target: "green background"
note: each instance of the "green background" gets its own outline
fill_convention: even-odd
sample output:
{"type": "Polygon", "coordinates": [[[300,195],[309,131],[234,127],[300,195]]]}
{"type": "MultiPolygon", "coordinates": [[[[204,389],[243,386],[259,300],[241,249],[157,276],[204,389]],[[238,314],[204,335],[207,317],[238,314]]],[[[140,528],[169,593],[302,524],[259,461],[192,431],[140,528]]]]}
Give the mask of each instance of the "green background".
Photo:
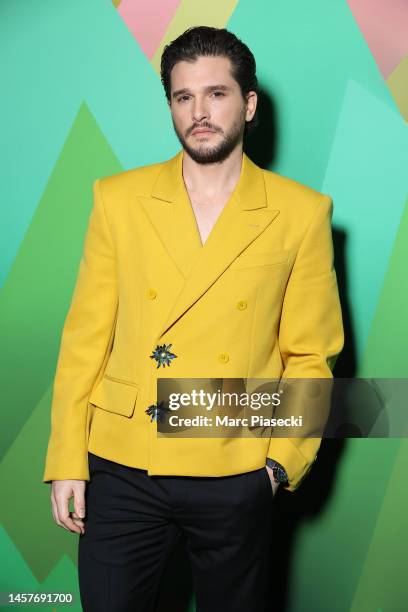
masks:
{"type": "MultiPolygon", "coordinates": [[[[0,48],[2,60],[1,133],[1,332],[1,525],[1,591],[66,591],[78,594],[76,560],[78,536],[56,526],[51,517],[49,485],[41,484],[49,429],[50,396],[61,331],[75,282],[92,196],[92,180],[130,168],[165,160],[179,150],[157,69],[162,45],[192,25],[213,25],[230,29],[248,45],[256,57],[260,87],[261,126],[247,144],[247,152],[256,163],[331,195],[334,203],[333,226],[336,260],[346,332],[346,346],[335,368],[336,377],[407,378],[408,246],[407,165],[408,149],[406,123],[348,4],[340,0],[207,2],[174,2],[153,53],[147,54],[120,13],[120,2],[96,1],[21,0],[0,5],[0,48]]],[[[278,496],[274,585],[276,592],[275,609],[291,612],[402,612],[408,609],[407,558],[408,530],[407,439],[325,440],[315,467],[297,493],[278,496]]],[[[161,3],[143,4],[146,15],[161,3]]],[[[170,591],[176,578],[169,576],[170,591]]]]}

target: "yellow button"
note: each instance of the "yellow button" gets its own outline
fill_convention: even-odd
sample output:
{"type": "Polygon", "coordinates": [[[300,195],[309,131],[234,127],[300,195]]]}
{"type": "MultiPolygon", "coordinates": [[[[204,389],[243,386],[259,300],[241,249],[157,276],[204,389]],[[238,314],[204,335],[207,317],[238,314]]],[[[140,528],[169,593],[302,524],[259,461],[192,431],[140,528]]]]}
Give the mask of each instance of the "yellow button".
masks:
{"type": "Polygon", "coordinates": [[[229,355],[226,353],[223,353],[219,354],[218,358],[221,363],[227,363],[229,360],[229,355]]]}
{"type": "Polygon", "coordinates": [[[237,303],[237,307],[239,310],[243,310],[247,308],[247,304],[246,300],[241,300],[237,303]]]}
{"type": "Polygon", "coordinates": [[[148,298],[151,299],[155,299],[157,295],[157,291],[151,288],[150,288],[147,293],[148,298]]]}

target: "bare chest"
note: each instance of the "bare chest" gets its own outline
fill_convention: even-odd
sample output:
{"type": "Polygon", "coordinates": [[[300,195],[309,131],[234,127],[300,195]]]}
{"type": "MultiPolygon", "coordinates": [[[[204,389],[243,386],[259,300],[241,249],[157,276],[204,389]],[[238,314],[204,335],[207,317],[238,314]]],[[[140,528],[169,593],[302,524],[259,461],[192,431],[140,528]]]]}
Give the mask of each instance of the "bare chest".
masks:
{"type": "Polygon", "coordinates": [[[194,213],[202,244],[204,244],[213,228],[217,220],[229,198],[228,195],[221,198],[214,202],[208,203],[201,201],[196,197],[190,195],[190,200],[194,213]]]}

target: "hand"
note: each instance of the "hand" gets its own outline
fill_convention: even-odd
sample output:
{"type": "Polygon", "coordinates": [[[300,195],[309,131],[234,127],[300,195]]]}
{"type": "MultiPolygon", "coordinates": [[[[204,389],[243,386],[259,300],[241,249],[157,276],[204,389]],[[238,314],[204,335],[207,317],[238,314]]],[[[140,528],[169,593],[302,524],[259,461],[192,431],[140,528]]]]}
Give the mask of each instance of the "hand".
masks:
{"type": "Polygon", "coordinates": [[[274,477],[272,468],[267,465],[265,466],[268,472],[269,477],[272,485],[273,494],[274,496],[280,484],[280,482],[276,480],[275,479],[274,477]]]}
{"type": "Polygon", "coordinates": [[[53,518],[56,524],[67,530],[83,534],[84,532],[84,522],[80,519],[85,517],[85,488],[87,480],[53,480],[51,490],[51,502],[53,518]],[[69,501],[72,496],[74,497],[74,512],[69,512],[69,501]]]}

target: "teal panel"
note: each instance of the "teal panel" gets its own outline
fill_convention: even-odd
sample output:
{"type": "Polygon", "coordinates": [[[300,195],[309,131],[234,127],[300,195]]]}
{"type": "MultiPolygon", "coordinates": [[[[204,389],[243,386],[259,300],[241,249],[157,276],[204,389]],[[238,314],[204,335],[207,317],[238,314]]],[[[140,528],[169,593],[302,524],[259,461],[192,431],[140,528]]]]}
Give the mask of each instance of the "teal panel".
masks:
{"type": "MultiPolygon", "coordinates": [[[[399,227],[407,193],[408,143],[408,132],[401,116],[360,85],[350,80],[345,95],[323,184],[323,191],[333,196],[334,204],[333,224],[345,234],[345,257],[344,264],[347,271],[347,297],[351,310],[357,361],[362,356],[381,290],[394,241],[399,227]]],[[[377,371],[377,377],[386,376],[377,371]]]]}
{"type": "Polygon", "coordinates": [[[159,161],[172,155],[177,143],[162,86],[158,77],[111,2],[73,0],[57,3],[52,0],[23,1],[3,3],[0,9],[0,52],[2,56],[0,110],[2,140],[0,188],[1,241],[0,287],[3,283],[59,154],[81,104],[85,100],[124,168],[142,165],[151,161],[159,161]]]}
{"type": "MultiPolygon", "coordinates": [[[[395,103],[381,75],[346,2],[321,0],[283,2],[263,0],[241,0],[228,23],[228,28],[241,37],[255,55],[260,84],[270,99],[276,115],[277,129],[277,147],[276,158],[272,164],[274,170],[318,189],[321,187],[345,92],[350,78],[356,80],[391,109],[396,109],[395,103]]],[[[268,119],[260,130],[269,134],[268,119]]]]}

